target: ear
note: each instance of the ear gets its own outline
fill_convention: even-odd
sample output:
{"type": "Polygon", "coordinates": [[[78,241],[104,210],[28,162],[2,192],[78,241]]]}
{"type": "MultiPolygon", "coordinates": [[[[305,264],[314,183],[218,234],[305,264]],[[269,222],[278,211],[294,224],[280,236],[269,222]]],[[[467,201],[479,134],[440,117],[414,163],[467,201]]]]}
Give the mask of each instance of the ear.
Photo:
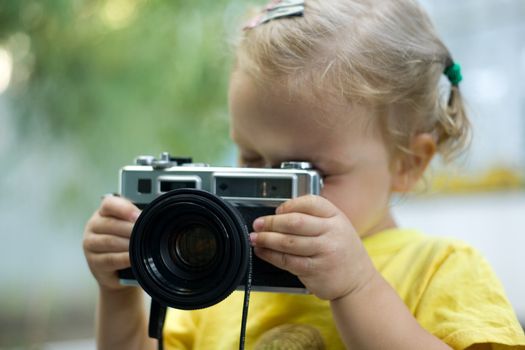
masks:
{"type": "Polygon", "coordinates": [[[409,153],[399,155],[394,161],[392,171],[392,191],[397,192],[409,192],[421,178],[423,174],[436,152],[437,146],[434,137],[429,133],[422,133],[415,136],[412,140],[409,146],[409,153]]]}

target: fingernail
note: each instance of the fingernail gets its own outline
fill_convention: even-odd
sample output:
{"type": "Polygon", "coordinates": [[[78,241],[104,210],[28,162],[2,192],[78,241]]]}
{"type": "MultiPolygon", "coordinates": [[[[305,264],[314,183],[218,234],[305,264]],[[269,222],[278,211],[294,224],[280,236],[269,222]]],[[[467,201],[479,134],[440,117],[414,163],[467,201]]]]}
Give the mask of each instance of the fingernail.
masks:
{"type": "Polygon", "coordinates": [[[107,194],[103,194],[101,197],[101,200],[104,200],[105,198],[112,197],[119,197],[120,195],[116,193],[105,193],[107,194]]]}
{"type": "Polygon", "coordinates": [[[257,231],[261,230],[264,226],[264,219],[262,218],[257,218],[253,223],[253,227],[255,231],[257,231]]]}
{"type": "Polygon", "coordinates": [[[132,222],[136,222],[136,221],[140,215],[142,213],[139,211],[135,211],[131,214],[131,218],[132,222]]]}
{"type": "Polygon", "coordinates": [[[257,233],[253,232],[249,234],[249,239],[252,246],[255,246],[256,243],[257,233]]]}

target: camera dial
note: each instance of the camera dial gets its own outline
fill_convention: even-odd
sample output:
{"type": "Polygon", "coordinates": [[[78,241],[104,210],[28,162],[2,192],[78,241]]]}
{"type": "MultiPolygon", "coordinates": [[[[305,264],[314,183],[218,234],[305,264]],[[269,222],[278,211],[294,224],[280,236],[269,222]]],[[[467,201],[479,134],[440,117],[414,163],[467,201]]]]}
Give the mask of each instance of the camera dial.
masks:
{"type": "Polygon", "coordinates": [[[138,156],[135,160],[135,165],[147,166],[151,166],[155,169],[160,170],[180,165],[188,164],[192,163],[192,157],[173,157],[167,152],[162,152],[159,158],[155,158],[154,156],[148,155],[144,155],[138,156]]]}
{"type": "Polygon", "coordinates": [[[135,164],[144,166],[148,166],[152,165],[152,164],[155,159],[155,157],[150,155],[140,155],[142,156],[138,156],[135,160],[135,164]]]}
{"type": "Polygon", "coordinates": [[[287,162],[282,162],[280,168],[283,169],[288,169],[305,170],[309,170],[314,168],[310,162],[296,161],[289,161],[287,162]]]}

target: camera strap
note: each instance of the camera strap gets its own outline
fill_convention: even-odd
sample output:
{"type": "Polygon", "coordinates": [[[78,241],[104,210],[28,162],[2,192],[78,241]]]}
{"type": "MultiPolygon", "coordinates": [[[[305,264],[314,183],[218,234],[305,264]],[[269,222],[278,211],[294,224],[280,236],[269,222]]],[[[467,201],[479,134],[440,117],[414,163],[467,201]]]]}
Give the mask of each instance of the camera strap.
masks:
{"type": "Polygon", "coordinates": [[[248,313],[249,305],[250,294],[252,285],[252,250],[251,246],[248,250],[248,263],[245,284],[245,290],[243,308],[241,325],[239,349],[244,350],[246,333],[246,329],[248,313]]]}
{"type": "Polygon", "coordinates": [[[162,333],[165,319],[166,311],[166,307],[162,305],[156,301],[152,299],[150,309],[150,314],[148,330],[148,334],[150,338],[158,339],[158,349],[163,350],[163,340],[162,333]]]}
{"type": "MultiPolygon", "coordinates": [[[[148,331],[149,338],[153,338],[158,340],[158,349],[163,350],[163,329],[167,308],[156,301],[153,298],[151,301],[149,322],[148,331]]],[[[240,350],[244,350],[245,348],[246,329],[249,306],[250,295],[252,284],[252,247],[248,251],[248,262],[244,292],[245,292],[244,297],[241,325],[239,348],[240,350]]]]}

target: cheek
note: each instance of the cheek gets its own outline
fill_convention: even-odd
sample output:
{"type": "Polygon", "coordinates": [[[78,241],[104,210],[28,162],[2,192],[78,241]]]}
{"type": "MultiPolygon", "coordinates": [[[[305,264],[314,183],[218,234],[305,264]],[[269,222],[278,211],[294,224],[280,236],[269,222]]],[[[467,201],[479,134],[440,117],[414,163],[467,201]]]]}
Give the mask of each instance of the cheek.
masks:
{"type": "Polygon", "coordinates": [[[328,179],[325,183],[322,193],[322,196],[329,200],[345,214],[359,233],[363,234],[376,225],[383,219],[387,212],[390,194],[390,186],[386,178],[372,177],[368,177],[359,179],[328,179]]]}
{"type": "Polygon", "coordinates": [[[369,215],[370,197],[365,195],[360,188],[347,186],[345,187],[335,185],[335,181],[326,183],[323,189],[322,196],[326,198],[340,210],[344,213],[358,232],[364,229],[366,218],[369,215]]]}

